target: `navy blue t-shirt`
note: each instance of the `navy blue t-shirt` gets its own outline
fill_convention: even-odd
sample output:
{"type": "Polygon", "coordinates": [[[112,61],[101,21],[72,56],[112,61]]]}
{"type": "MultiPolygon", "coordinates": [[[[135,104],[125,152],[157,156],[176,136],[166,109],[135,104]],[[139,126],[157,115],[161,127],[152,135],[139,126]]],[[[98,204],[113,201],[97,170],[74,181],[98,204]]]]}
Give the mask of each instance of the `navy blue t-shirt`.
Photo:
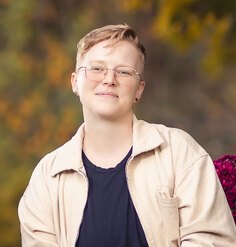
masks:
{"type": "Polygon", "coordinates": [[[125,167],[128,159],[132,152],[132,148],[124,159],[114,168],[110,168],[106,169],[96,166],[90,162],[84,153],[82,155],[89,182],[89,191],[87,203],[85,209],[83,218],[80,229],[79,236],[77,240],[76,247],[147,247],[148,245],[141,225],[130,196],[127,185],[125,171],[125,167]]]}

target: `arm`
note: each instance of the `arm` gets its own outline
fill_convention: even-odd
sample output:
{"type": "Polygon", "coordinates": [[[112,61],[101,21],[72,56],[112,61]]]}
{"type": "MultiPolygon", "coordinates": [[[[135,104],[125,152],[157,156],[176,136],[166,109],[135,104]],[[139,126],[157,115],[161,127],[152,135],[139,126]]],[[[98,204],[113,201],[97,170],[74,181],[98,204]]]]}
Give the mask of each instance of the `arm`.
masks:
{"type": "Polygon", "coordinates": [[[20,222],[22,241],[22,246],[25,247],[58,247],[58,246],[54,230],[54,226],[52,210],[48,188],[43,175],[43,171],[42,164],[39,164],[34,171],[31,178],[28,186],[25,192],[20,201],[18,211],[20,222]]]}
{"type": "Polygon", "coordinates": [[[236,246],[236,229],[231,212],[227,203],[226,198],[218,178],[212,161],[209,156],[206,154],[200,157],[185,169],[176,181],[176,194],[179,199],[180,228],[181,246],[184,247],[195,247],[199,246],[211,247],[215,246],[228,247],[232,247],[236,246]]]}

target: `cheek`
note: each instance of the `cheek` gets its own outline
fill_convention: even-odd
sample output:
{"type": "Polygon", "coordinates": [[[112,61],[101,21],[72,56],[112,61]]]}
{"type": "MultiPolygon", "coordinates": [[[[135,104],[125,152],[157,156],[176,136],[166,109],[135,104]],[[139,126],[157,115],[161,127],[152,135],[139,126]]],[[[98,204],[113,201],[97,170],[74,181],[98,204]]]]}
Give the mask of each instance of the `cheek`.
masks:
{"type": "Polygon", "coordinates": [[[138,90],[138,85],[136,84],[132,84],[130,85],[126,85],[125,88],[126,92],[129,93],[130,97],[131,96],[137,95],[136,94],[138,90]]]}
{"type": "Polygon", "coordinates": [[[136,97],[137,91],[138,91],[138,87],[135,85],[126,85],[123,87],[122,94],[123,92],[123,96],[125,96],[126,100],[133,102],[136,97]]]}
{"type": "Polygon", "coordinates": [[[76,85],[81,96],[90,92],[94,92],[92,91],[97,87],[98,83],[96,82],[88,81],[85,77],[81,75],[82,76],[78,76],[76,83],[76,85]]]}
{"type": "Polygon", "coordinates": [[[78,74],[76,82],[76,85],[79,90],[82,91],[84,87],[85,87],[87,83],[86,82],[86,78],[84,74],[85,73],[81,73],[79,74],[78,74]]]}

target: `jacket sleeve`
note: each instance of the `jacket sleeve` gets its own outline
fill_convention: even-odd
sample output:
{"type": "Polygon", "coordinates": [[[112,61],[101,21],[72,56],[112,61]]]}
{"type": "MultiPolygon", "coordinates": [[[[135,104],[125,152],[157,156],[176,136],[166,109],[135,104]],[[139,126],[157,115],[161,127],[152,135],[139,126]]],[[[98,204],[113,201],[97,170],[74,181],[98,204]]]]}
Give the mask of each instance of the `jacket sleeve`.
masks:
{"type": "Polygon", "coordinates": [[[22,247],[58,247],[58,246],[54,230],[53,216],[50,201],[49,191],[46,183],[43,174],[42,164],[40,162],[32,174],[29,184],[24,194],[21,199],[19,204],[18,211],[20,222],[21,233],[22,241],[22,247]]]}
{"type": "Polygon", "coordinates": [[[182,247],[198,247],[202,246],[207,247],[219,246],[224,247],[236,247],[236,229],[234,221],[223,190],[217,175],[212,161],[208,154],[203,154],[196,159],[185,168],[178,177],[176,183],[176,189],[175,193],[179,201],[180,240],[182,247]]]}

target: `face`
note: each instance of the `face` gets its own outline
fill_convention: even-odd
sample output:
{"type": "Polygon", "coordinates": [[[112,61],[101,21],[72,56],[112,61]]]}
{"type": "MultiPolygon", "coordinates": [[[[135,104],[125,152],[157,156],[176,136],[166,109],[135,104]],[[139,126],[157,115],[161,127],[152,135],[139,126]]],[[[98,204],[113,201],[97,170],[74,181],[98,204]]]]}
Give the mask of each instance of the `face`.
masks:
{"type": "MultiPolygon", "coordinates": [[[[136,47],[128,41],[120,41],[113,45],[109,45],[111,41],[106,40],[96,44],[85,54],[81,62],[80,66],[95,66],[95,68],[99,68],[101,66],[108,69],[103,78],[98,81],[94,80],[86,74],[85,69],[79,69],[76,73],[72,73],[71,81],[73,90],[79,97],[82,104],[84,116],[87,116],[91,114],[104,118],[115,119],[133,115],[133,104],[140,98],[144,88],[145,82],[141,80],[139,75],[135,74],[128,78],[122,75],[115,76],[114,69],[118,67],[133,69],[140,73],[140,56],[136,47]]],[[[120,73],[124,73],[123,69],[120,73]]]]}

